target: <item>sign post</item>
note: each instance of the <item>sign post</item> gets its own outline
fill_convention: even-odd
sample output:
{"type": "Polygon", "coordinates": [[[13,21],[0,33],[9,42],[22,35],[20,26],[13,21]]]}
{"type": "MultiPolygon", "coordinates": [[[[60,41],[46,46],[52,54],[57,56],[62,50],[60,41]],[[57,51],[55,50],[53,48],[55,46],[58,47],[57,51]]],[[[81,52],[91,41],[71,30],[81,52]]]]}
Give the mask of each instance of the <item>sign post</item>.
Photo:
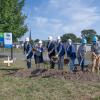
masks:
{"type": "Polygon", "coordinates": [[[11,59],[13,59],[13,46],[11,49],[11,59]]]}
{"type": "Polygon", "coordinates": [[[4,33],[4,47],[7,48],[11,48],[11,59],[13,59],[13,52],[12,39],[12,33],[4,33]]]}
{"type": "Polygon", "coordinates": [[[3,47],[4,45],[4,33],[0,33],[0,47],[3,47]]]}

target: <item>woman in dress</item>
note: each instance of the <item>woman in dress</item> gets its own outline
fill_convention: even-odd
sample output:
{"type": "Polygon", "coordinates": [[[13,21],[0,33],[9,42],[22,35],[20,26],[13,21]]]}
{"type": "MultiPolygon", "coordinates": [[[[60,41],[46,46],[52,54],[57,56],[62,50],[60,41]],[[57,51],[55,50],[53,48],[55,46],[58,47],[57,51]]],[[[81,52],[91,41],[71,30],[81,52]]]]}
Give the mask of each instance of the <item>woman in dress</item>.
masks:
{"type": "Polygon", "coordinates": [[[36,50],[34,54],[35,64],[36,64],[36,68],[41,68],[39,67],[43,66],[43,61],[44,63],[43,56],[43,44],[41,40],[40,40],[36,46],[35,48],[36,50]]]}

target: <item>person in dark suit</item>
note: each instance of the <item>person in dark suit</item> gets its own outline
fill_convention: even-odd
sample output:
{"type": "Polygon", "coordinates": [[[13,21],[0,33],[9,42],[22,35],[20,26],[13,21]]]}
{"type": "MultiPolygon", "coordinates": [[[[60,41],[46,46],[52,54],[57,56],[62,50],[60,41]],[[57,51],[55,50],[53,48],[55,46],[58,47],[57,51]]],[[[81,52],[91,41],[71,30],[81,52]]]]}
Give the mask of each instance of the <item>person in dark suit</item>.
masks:
{"type": "Polygon", "coordinates": [[[54,61],[52,59],[55,55],[55,45],[53,41],[53,39],[50,35],[48,38],[47,48],[48,54],[50,61],[50,68],[53,69],[54,69],[55,65],[54,61]]]}
{"type": "Polygon", "coordinates": [[[32,46],[29,41],[29,37],[28,39],[27,37],[25,42],[26,42],[24,49],[25,55],[26,55],[27,67],[28,69],[31,68],[31,60],[33,55],[32,46]]]}
{"type": "Polygon", "coordinates": [[[69,58],[69,62],[70,72],[73,72],[71,73],[75,72],[76,68],[75,64],[76,54],[76,49],[74,45],[75,44],[73,44],[71,39],[68,39],[68,44],[66,49],[68,60],[69,58]]]}
{"type": "Polygon", "coordinates": [[[23,48],[23,52],[24,56],[26,52],[26,46],[27,44],[26,39],[27,39],[26,37],[23,48]]]}
{"type": "Polygon", "coordinates": [[[57,52],[56,57],[58,57],[58,69],[61,70],[62,70],[64,65],[64,61],[65,49],[63,44],[62,44],[60,36],[58,36],[57,39],[57,45],[56,50],[57,52]]]}

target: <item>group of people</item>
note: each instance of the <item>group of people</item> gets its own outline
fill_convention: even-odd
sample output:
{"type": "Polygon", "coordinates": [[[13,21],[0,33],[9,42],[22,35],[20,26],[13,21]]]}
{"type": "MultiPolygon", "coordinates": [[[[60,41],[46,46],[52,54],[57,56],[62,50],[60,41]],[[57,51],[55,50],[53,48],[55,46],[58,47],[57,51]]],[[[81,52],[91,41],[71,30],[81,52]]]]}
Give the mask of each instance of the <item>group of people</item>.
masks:
{"type": "MultiPolygon", "coordinates": [[[[59,70],[63,70],[64,64],[65,54],[66,56],[69,61],[69,65],[68,63],[70,70],[70,72],[75,72],[77,67],[76,65],[75,67],[75,61],[77,57],[78,61],[78,62],[80,66],[82,73],[84,70],[85,65],[84,67],[85,59],[86,59],[85,57],[87,50],[86,46],[87,42],[86,38],[82,38],[81,43],[81,44],[78,49],[78,51],[76,48],[74,44],[71,39],[68,39],[68,41],[66,45],[63,44],[61,40],[61,38],[62,37],[58,36],[56,41],[53,41],[53,37],[51,36],[48,37],[48,42],[46,48],[47,49],[43,48],[43,44],[41,40],[38,43],[33,49],[32,46],[29,41],[29,38],[26,38],[26,42],[24,46],[24,53],[26,54],[27,62],[27,67],[30,68],[31,68],[31,59],[34,54],[35,63],[38,69],[44,62],[43,55],[43,54],[45,50],[48,52],[48,56],[50,60],[50,68],[53,69],[55,68],[55,63],[54,59],[57,59],[58,68],[59,70]]],[[[92,68],[93,73],[95,69],[98,68],[99,71],[100,66],[100,46],[98,42],[98,39],[95,35],[92,40],[91,50],[92,54],[92,59],[93,57],[92,61],[93,63],[92,68]],[[99,67],[97,67],[98,65],[99,67]]]]}

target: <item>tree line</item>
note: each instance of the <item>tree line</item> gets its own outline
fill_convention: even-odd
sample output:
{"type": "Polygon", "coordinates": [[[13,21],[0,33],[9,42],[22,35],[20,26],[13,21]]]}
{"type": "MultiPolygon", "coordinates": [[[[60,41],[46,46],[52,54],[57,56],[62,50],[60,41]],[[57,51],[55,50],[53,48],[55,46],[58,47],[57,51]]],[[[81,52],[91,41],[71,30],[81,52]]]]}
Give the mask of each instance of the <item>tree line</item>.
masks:
{"type": "MultiPolygon", "coordinates": [[[[82,35],[87,39],[87,43],[91,43],[92,41],[93,36],[95,35],[99,38],[97,39],[100,40],[100,35],[98,35],[96,31],[93,29],[85,29],[81,31],[81,37],[82,35]]],[[[81,42],[81,38],[76,36],[75,34],[71,33],[67,33],[61,36],[62,40],[62,42],[66,42],[69,38],[72,39],[73,42],[81,42]]]]}
{"type": "MultiPolygon", "coordinates": [[[[81,31],[81,36],[84,35],[84,36],[87,40],[87,43],[92,43],[92,39],[95,34],[97,36],[99,41],[100,41],[100,35],[98,35],[96,31],[93,29],[89,29],[85,30],[85,29],[81,31]]],[[[62,42],[67,42],[68,39],[70,39],[74,42],[80,43],[81,41],[81,37],[77,36],[73,33],[66,33],[61,36],[62,42]]],[[[36,43],[40,40],[38,39],[37,39],[32,42],[35,43],[36,43]]],[[[42,41],[44,42],[44,44],[48,41],[46,40],[42,41]]]]}

